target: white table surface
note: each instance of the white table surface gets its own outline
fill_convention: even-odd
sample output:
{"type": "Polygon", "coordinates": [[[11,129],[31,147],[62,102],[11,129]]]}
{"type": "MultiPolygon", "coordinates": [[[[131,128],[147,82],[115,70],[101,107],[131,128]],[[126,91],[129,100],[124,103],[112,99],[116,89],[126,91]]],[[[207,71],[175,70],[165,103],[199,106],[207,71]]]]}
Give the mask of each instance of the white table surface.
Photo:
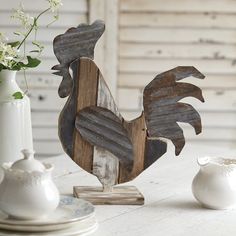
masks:
{"type": "MultiPolygon", "coordinates": [[[[96,206],[96,214],[99,224],[99,229],[91,236],[154,236],[158,235],[163,236],[190,236],[200,235],[203,236],[218,236],[216,235],[227,236],[236,235],[236,210],[226,210],[220,211],[201,208],[195,200],[191,191],[191,184],[192,180],[199,168],[196,162],[197,156],[211,155],[232,157],[236,157],[236,149],[186,144],[184,149],[179,157],[175,157],[173,147],[168,145],[169,151],[160,159],[128,185],[136,185],[145,197],[145,205],[141,206],[116,206],[106,205],[96,206]]],[[[55,164],[55,172],[54,170],[55,181],[59,189],[62,194],[72,194],[72,189],[74,185],[99,185],[98,180],[94,177],[81,169],[65,155],[48,158],[45,160],[55,164]]]]}

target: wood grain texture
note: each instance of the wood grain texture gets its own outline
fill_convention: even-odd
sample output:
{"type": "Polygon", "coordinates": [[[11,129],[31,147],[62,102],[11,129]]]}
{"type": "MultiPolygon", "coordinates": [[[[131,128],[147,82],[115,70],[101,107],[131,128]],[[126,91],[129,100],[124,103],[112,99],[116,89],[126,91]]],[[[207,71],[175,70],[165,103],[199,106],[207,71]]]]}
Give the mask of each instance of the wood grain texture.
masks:
{"type": "Polygon", "coordinates": [[[212,0],[206,1],[202,5],[191,0],[180,0],[175,4],[173,0],[161,1],[149,1],[141,0],[130,2],[125,0],[120,2],[120,11],[119,24],[120,28],[119,53],[119,66],[118,93],[120,98],[118,101],[120,111],[126,119],[131,119],[140,115],[142,108],[142,103],[140,96],[130,102],[129,106],[123,102],[123,97],[133,93],[133,88],[139,89],[140,93],[143,89],[157,74],[180,65],[193,65],[206,76],[206,80],[197,80],[194,78],[189,78],[187,82],[192,83],[200,87],[203,91],[205,103],[203,104],[197,100],[190,98],[185,99],[201,114],[203,130],[202,134],[195,136],[194,130],[188,125],[179,124],[183,128],[187,145],[190,140],[204,145],[206,141],[213,143],[216,139],[224,141],[227,137],[229,146],[231,146],[235,138],[232,131],[221,126],[228,126],[230,122],[228,115],[231,109],[230,107],[234,99],[233,91],[236,85],[233,59],[236,51],[234,32],[235,26],[233,19],[236,15],[229,12],[228,10],[235,11],[231,4],[235,4],[235,2],[230,0],[226,0],[216,4],[212,0]],[[120,106],[120,100],[122,100],[122,106],[120,106]],[[214,128],[209,128],[214,124],[214,128]],[[133,113],[132,115],[125,115],[133,113]],[[228,137],[231,136],[232,140],[228,137]]]}
{"type": "Polygon", "coordinates": [[[98,87],[97,102],[97,106],[105,107],[106,108],[110,110],[121,120],[122,120],[122,117],[117,106],[108,86],[106,83],[104,78],[99,68],[99,76],[98,87]]]}
{"type": "Polygon", "coordinates": [[[152,137],[161,137],[169,139],[172,141],[176,148],[176,156],[180,153],[185,144],[185,141],[182,129],[178,126],[177,122],[184,122],[188,123],[194,127],[196,134],[201,133],[201,120],[200,116],[192,106],[188,104],[179,102],[181,99],[189,96],[194,97],[204,102],[201,90],[197,87],[191,84],[185,83],[175,83],[177,81],[190,76],[202,79],[205,77],[200,72],[193,67],[177,67],[169,71],[163,73],[156,76],[154,80],[147,85],[144,90],[144,96],[143,101],[145,118],[149,136],[152,137]]]}
{"type": "Polygon", "coordinates": [[[227,28],[223,30],[215,28],[210,30],[194,29],[184,30],[186,29],[179,29],[174,27],[170,28],[164,27],[166,28],[144,27],[134,28],[122,27],[120,30],[120,42],[144,43],[197,43],[202,44],[204,43],[211,44],[213,43],[218,44],[222,43],[227,44],[235,43],[236,39],[233,37],[234,31],[227,28]]]}
{"type": "MultiPolygon", "coordinates": [[[[152,164],[166,152],[166,143],[158,138],[162,137],[171,139],[176,146],[176,154],[179,154],[184,144],[184,138],[182,134],[182,129],[178,128],[176,121],[187,122],[191,124],[196,129],[196,133],[201,133],[201,124],[199,114],[189,104],[178,103],[179,100],[187,96],[192,96],[198,98],[203,101],[203,97],[199,88],[191,84],[175,82],[189,76],[193,76],[203,78],[203,75],[193,67],[180,67],[163,73],[157,76],[144,90],[144,113],[138,118],[128,122],[122,119],[119,113],[114,101],[100,72],[96,65],[91,59],[85,58],[80,58],[77,63],[73,63],[72,68],[78,68],[75,87],[77,89],[75,94],[76,100],[73,105],[77,104],[76,109],[77,116],[74,123],[71,128],[75,129],[73,139],[73,155],[72,159],[84,169],[98,177],[105,189],[111,189],[114,184],[126,182],[131,180],[138,176],[141,172],[152,164]],[[98,157],[94,155],[94,146],[96,146],[98,157]]],[[[69,129],[62,134],[65,136],[69,129]]]]}
{"type": "Polygon", "coordinates": [[[125,169],[120,168],[119,181],[120,183],[129,181],[133,179],[141,173],[144,169],[145,148],[146,136],[146,127],[143,113],[141,116],[136,119],[132,120],[134,121],[128,122],[124,121],[124,126],[127,130],[132,141],[133,147],[133,157],[134,163],[133,168],[131,172],[127,172],[127,170],[125,169]]]}
{"type": "Polygon", "coordinates": [[[83,138],[90,143],[97,146],[107,150],[114,154],[119,160],[120,164],[128,171],[131,171],[133,166],[133,149],[131,140],[129,139],[127,130],[123,126],[121,121],[114,113],[109,110],[105,108],[99,107],[91,106],[83,109],[79,111],[76,121],[75,125],[77,129],[83,138]]]}
{"type": "MultiPolygon", "coordinates": [[[[183,151],[181,159],[172,157],[174,150],[171,146],[164,158],[154,164],[155,165],[144,172],[141,176],[132,182],[142,193],[145,197],[145,205],[141,206],[103,206],[96,206],[96,214],[99,224],[99,230],[94,234],[97,236],[152,236],[158,235],[165,236],[183,236],[187,235],[196,236],[202,235],[209,236],[236,235],[236,228],[234,224],[236,214],[236,210],[222,211],[215,211],[204,209],[195,201],[191,192],[191,185],[192,179],[199,169],[195,159],[197,152],[199,156],[211,155],[212,156],[235,156],[236,148],[236,144],[227,148],[212,142],[212,145],[195,145],[193,144],[187,145],[183,151]]],[[[72,162],[64,156],[47,158],[45,161],[56,164],[56,170],[60,169],[60,177],[56,179],[61,193],[66,194],[71,194],[72,186],[79,185],[78,180],[83,180],[83,185],[88,186],[96,186],[97,182],[94,177],[82,171],[71,174],[73,166],[75,168],[72,162]],[[64,170],[67,169],[69,173],[65,177],[64,170]]]]}
{"type": "Polygon", "coordinates": [[[193,13],[185,12],[179,12],[175,11],[171,12],[160,12],[157,7],[154,12],[128,12],[120,13],[120,25],[123,27],[138,27],[142,26],[149,27],[172,27],[174,26],[180,28],[193,28],[191,29],[200,28],[206,29],[219,28],[230,28],[235,29],[235,25],[231,23],[236,20],[235,14],[228,14],[224,12],[208,12],[210,13],[202,12],[191,12],[193,13]]]}
{"type": "MultiPolygon", "coordinates": [[[[78,68],[77,66],[78,72],[78,77],[76,78],[77,84],[76,89],[77,87],[76,96],[76,102],[77,108],[76,106],[77,115],[83,108],[91,106],[95,106],[97,101],[98,73],[98,69],[93,66],[93,61],[86,59],[80,58],[78,68]]],[[[93,171],[92,170],[93,156],[93,149],[92,145],[81,137],[80,133],[75,131],[74,135],[73,150],[74,150],[73,155],[73,160],[83,168],[89,172],[93,171]]],[[[74,127],[75,129],[75,122],[74,127]]]]}
{"type": "Polygon", "coordinates": [[[106,192],[111,192],[113,188],[117,183],[118,185],[119,167],[120,167],[118,158],[110,152],[104,149],[97,146],[94,146],[93,165],[93,167],[92,174],[96,176],[102,185],[103,187],[103,191],[106,192]]]}
{"type": "Polygon", "coordinates": [[[78,110],[82,109],[87,106],[94,105],[96,104],[97,76],[97,70],[91,69],[90,65],[90,61],[80,59],[75,61],[71,64],[71,68],[73,72],[73,80],[74,82],[71,93],[64,107],[61,112],[59,117],[58,128],[59,132],[58,132],[60,140],[65,151],[76,163],[89,172],[93,171],[92,170],[93,154],[93,147],[89,143],[85,141],[81,138],[79,133],[75,131],[75,125],[76,115],[78,110]],[[87,158],[82,158],[85,152],[88,156],[87,158]],[[94,79],[87,80],[87,76],[88,76],[94,79]],[[77,99],[82,99],[78,105],[77,99]]]}
{"type": "MultiPolygon", "coordinates": [[[[99,145],[96,145],[96,147],[92,147],[91,144],[84,139],[81,138],[80,129],[78,128],[80,113],[80,111],[87,107],[98,105],[102,106],[102,107],[111,109],[115,113],[114,117],[116,117],[117,122],[121,120],[118,110],[108,88],[98,68],[93,61],[87,58],[80,58],[80,64],[78,67],[79,72],[83,78],[76,78],[79,82],[78,88],[79,88],[77,95],[77,109],[78,117],[77,115],[75,126],[78,129],[75,131],[74,142],[74,149],[73,160],[86,170],[91,173],[98,177],[98,178],[103,185],[105,190],[111,189],[112,186],[118,182],[118,173],[119,163],[116,157],[112,154],[111,149],[106,150],[99,145]],[[85,74],[83,71],[83,67],[87,67],[89,71],[94,73],[85,74]],[[105,157],[107,160],[103,161],[105,157]]],[[[128,150],[131,152],[128,156],[132,156],[132,147],[128,150]]],[[[115,153],[117,154],[118,150],[118,145],[114,148],[116,149],[115,153]]],[[[125,162],[127,157],[125,159],[123,153],[123,159],[125,162]]],[[[131,157],[128,162],[132,161],[131,157]]],[[[132,166],[132,163],[128,165],[128,166],[132,166]]],[[[100,130],[101,134],[103,132],[100,130]]]]}
{"type": "Polygon", "coordinates": [[[121,0],[121,11],[124,12],[154,12],[157,8],[159,12],[190,12],[188,13],[195,12],[220,12],[235,13],[236,11],[236,2],[232,0],[219,1],[216,5],[214,0],[204,0],[204,4],[200,4],[200,3],[194,0],[184,0],[178,1],[177,5],[175,0],[157,0],[159,1],[153,0],[144,1],[142,0],[131,0],[127,1],[125,0],[121,0]]]}
{"type": "Polygon", "coordinates": [[[111,192],[104,192],[102,187],[79,186],[78,186],[73,187],[74,196],[80,198],[81,198],[90,202],[95,205],[104,205],[102,204],[111,205],[143,205],[144,203],[144,198],[141,192],[134,186],[115,186],[112,190],[111,192]]]}
{"type": "Polygon", "coordinates": [[[92,25],[82,24],[75,28],[71,28],[67,30],[64,34],[56,36],[54,40],[53,45],[54,53],[60,63],[52,68],[54,70],[58,70],[58,72],[53,73],[57,75],[63,76],[62,82],[59,88],[59,93],[60,97],[65,97],[69,95],[71,91],[72,87],[72,79],[69,73],[69,67],[72,62],[73,61],[81,57],[87,57],[93,59],[94,55],[94,48],[97,41],[101,36],[105,30],[105,26],[103,21],[95,21],[92,25]]]}
{"type": "Polygon", "coordinates": [[[235,45],[208,44],[199,44],[197,48],[195,44],[178,44],[172,43],[174,44],[156,43],[149,43],[145,44],[139,43],[124,43],[126,42],[120,44],[119,52],[121,59],[126,58],[131,58],[154,59],[178,59],[176,60],[183,59],[196,59],[194,60],[203,59],[233,59],[236,52],[236,48],[235,45]]]}
{"type": "MultiPolygon", "coordinates": [[[[107,150],[102,148],[98,148],[97,146],[94,146],[93,169],[93,173],[99,180],[102,184],[104,189],[104,191],[111,191],[112,186],[116,185],[118,183],[119,169],[119,161],[117,157],[107,150]]],[[[97,104],[97,106],[103,107],[108,109],[114,113],[116,117],[118,117],[121,122],[122,118],[119,112],[112,95],[105,81],[101,72],[99,72],[98,81],[97,104]]]]}
{"type": "Polygon", "coordinates": [[[166,152],[167,148],[167,143],[157,138],[153,140],[148,137],[144,113],[143,112],[141,116],[129,122],[124,121],[124,126],[127,130],[132,141],[134,152],[133,156],[134,162],[132,171],[128,173],[126,169],[120,168],[119,182],[121,183],[129,181],[136,177],[152,164],[157,160],[166,152]]]}
{"type": "MultiPolygon", "coordinates": [[[[185,122],[191,124],[195,129],[197,134],[201,132],[201,123],[199,115],[191,105],[178,102],[183,98],[190,96],[197,98],[202,101],[204,100],[200,89],[192,84],[176,82],[182,79],[191,76],[199,78],[205,78],[202,74],[193,67],[178,67],[158,75],[144,88],[144,112],[137,118],[128,122],[124,120],[120,114],[113,98],[98,67],[90,57],[81,57],[80,50],[66,58],[68,62],[77,55],[78,59],[74,60],[70,65],[73,73],[73,83],[69,90],[66,84],[61,83],[61,88],[68,92],[70,96],[64,108],[61,113],[59,121],[59,135],[65,149],[70,156],[80,167],[96,176],[103,185],[102,192],[96,188],[82,189],[84,188],[75,188],[75,194],[78,195],[84,192],[86,198],[91,199],[96,202],[114,204],[117,197],[119,203],[126,204],[129,191],[120,189],[116,195],[113,186],[119,183],[123,183],[131,180],[135,178],[164,154],[167,149],[167,144],[160,138],[166,138],[171,140],[176,147],[177,156],[183,148],[185,140],[182,131],[176,122],[185,122]]],[[[132,198],[128,199],[129,204],[137,204],[141,200],[134,197],[137,193],[136,189],[132,198]]],[[[86,36],[86,30],[88,26],[84,26],[83,30],[86,36]]],[[[63,75],[60,70],[58,74],[63,75]]],[[[57,49],[60,55],[62,52],[57,49]]]]}
{"type": "MultiPolygon", "coordinates": [[[[61,142],[63,148],[67,155],[73,158],[73,147],[74,143],[73,139],[74,133],[74,126],[77,109],[76,100],[76,96],[77,92],[76,88],[78,87],[78,81],[74,79],[74,84],[70,95],[65,105],[60,113],[58,121],[58,135],[61,142]]],[[[73,73],[72,77],[74,78],[78,78],[78,74],[77,67],[79,63],[80,62],[76,61],[71,64],[71,66],[73,73]]]]}
{"type": "MultiPolygon", "coordinates": [[[[84,92],[80,96],[77,100],[77,103],[83,104],[83,106],[76,106],[83,108],[77,110],[78,112],[75,125],[77,130],[80,134],[79,139],[74,141],[75,150],[79,150],[78,155],[80,160],[85,160],[90,163],[93,162],[93,167],[95,170],[90,169],[90,164],[88,167],[85,163],[79,162],[73,157],[80,166],[90,172],[96,175],[105,188],[110,189],[109,184],[114,182],[121,183],[129,181],[138,176],[144,169],[148,167],[164,153],[166,149],[166,143],[160,140],[153,142],[147,136],[144,114],[132,121],[127,122],[122,118],[105,82],[99,70],[94,62],[90,59],[80,58],[80,71],[82,66],[86,66],[83,63],[89,64],[90,69],[97,72],[83,78],[89,78],[94,83],[98,84],[98,91],[95,93],[96,86],[90,91],[97,95],[97,106],[93,106],[93,102],[85,103],[88,105],[84,107],[84,92]],[[86,140],[85,143],[89,143],[94,146],[99,147],[97,155],[100,155],[100,158],[96,157],[93,151],[93,158],[86,152],[84,152],[78,147],[82,145],[79,143],[82,139],[86,140]],[[152,146],[153,151],[146,150],[152,146]],[[117,173],[115,166],[120,170],[117,173]],[[111,153],[116,156],[116,158],[112,157],[111,153]],[[108,158],[108,160],[104,162],[104,158],[108,158]],[[111,169],[115,170],[112,175],[111,169]],[[113,181],[109,182],[110,177],[113,181]]],[[[84,91],[88,91],[91,86],[80,88],[84,91]]],[[[91,99],[92,95],[90,93],[89,98],[91,99]]],[[[78,83],[86,83],[81,81],[78,83]]]]}

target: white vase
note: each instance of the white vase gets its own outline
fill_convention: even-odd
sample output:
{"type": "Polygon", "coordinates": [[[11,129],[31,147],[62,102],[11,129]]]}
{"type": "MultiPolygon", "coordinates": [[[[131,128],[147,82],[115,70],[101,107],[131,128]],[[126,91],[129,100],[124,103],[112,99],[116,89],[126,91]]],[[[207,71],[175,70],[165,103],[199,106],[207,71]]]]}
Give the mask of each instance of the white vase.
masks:
{"type": "Polygon", "coordinates": [[[30,101],[28,97],[24,95],[23,99],[15,99],[13,96],[14,93],[19,91],[22,92],[16,82],[16,71],[2,70],[0,73],[0,164],[7,162],[14,162],[19,159],[22,149],[33,149],[32,132],[31,118],[30,107],[30,101]]]}

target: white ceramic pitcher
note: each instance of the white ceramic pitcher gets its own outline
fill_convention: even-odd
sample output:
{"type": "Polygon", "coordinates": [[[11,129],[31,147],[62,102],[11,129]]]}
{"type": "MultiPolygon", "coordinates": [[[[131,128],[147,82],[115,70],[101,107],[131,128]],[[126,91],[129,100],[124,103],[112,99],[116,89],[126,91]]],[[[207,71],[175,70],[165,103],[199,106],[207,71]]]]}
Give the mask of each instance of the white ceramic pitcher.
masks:
{"type": "Polygon", "coordinates": [[[192,191],[195,198],[200,202],[202,206],[209,208],[216,209],[230,209],[236,207],[236,159],[232,159],[211,157],[203,157],[198,159],[198,163],[200,167],[199,171],[193,180],[192,185],[192,191]]]}

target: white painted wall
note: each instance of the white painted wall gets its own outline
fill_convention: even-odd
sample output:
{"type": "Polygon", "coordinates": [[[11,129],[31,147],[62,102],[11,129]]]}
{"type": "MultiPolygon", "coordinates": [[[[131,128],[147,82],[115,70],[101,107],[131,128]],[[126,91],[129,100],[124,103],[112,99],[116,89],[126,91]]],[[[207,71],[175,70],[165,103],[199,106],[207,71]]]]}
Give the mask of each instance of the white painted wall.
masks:
{"type": "MultiPolygon", "coordinates": [[[[188,140],[205,144],[211,144],[233,146],[236,142],[236,16],[236,1],[229,0],[214,1],[210,0],[82,0],[63,0],[64,5],[61,9],[59,21],[49,28],[45,27],[48,19],[42,20],[43,28],[38,34],[39,38],[45,43],[46,47],[40,67],[28,73],[32,108],[33,130],[35,149],[39,155],[52,155],[62,152],[57,135],[57,119],[64,102],[57,94],[60,77],[51,75],[51,67],[57,63],[52,50],[52,41],[55,36],[62,33],[68,28],[83,22],[91,22],[98,18],[103,19],[106,24],[106,32],[96,47],[95,60],[100,67],[125,118],[129,119],[137,117],[140,113],[142,108],[142,91],[145,85],[151,81],[156,74],[180,65],[192,65],[196,67],[208,77],[203,81],[192,79],[187,80],[203,88],[204,96],[206,100],[205,104],[192,100],[194,105],[201,113],[203,124],[203,134],[195,136],[192,128],[185,125],[185,133],[188,140]]],[[[17,6],[20,0],[13,0],[0,5],[0,31],[11,32],[17,29],[17,25],[9,18],[11,9],[17,6]]],[[[33,13],[39,12],[47,2],[43,0],[38,1],[22,0],[26,8],[33,13]]],[[[19,83],[24,87],[23,75],[19,73],[18,78],[19,83]]]]}
{"type": "MultiPolygon", "coordinates": [[[[28,71],[27,76],[30,89],[29,94],[31,100],[32,116],[34,147],[38,156],[47,155],[54,155],[63,152],[58,139],[57,130],[57,122],[59,113],[62,108],[65,101],[57,96],[57,91],[61,78],[57,76],[52,75],[51,67],[58,63],[53,53],[52,41],[56,35],[63,33],[70,27],[76,26],[80,23],[84,23],[88,22],[88,4],[86,0],[63,0],[63,7],[61,7],[59,20],[49,27],[45,26],[51,21],[50,14],[45,17],[41,18],[40,25],[43,25],[42,29],[38,33],[38,40],[42,41],[45,46],[45,49],[42,55],[42,62],[39,67],[28,71]]],[[[12,8],[17,8],[20,2],[22,2],[26,10],[32,15],[37,15],[42,9],[46,9],[48,3],[44,0],[35,1],[27,0],[11,0],[0,5],[0,31],[10,35],[11,32],[19,30],[19,28],[15,21],[10,18],[12,12],[12,8]]],[[[25,84],[22,73],[18,73],[17,77],[19,82],[22,87],[25,87],[25,84]]]]}
{"type": "Polygon", "coordinates": [[[200,136],[195,136],[194,131],[190,126],[184,125],[185,134],[188,141],[199,142],[207,145],[214,142],[217,145],[235,146],[236,140],[236,26],[236,1],[228,0],[215,1],[213,0],[146,0],[120,0],[119,29],[119,64],[118,87],[118,96],[119,106],[125,117],[130,119],[138,116],[142,108],[142,89],[153,79],[156,74],[175,67],[179,65],[190,65],[194,66],[207,76],[203,82],[196,79],[189,79],[185,80],[195,84],[203,88],[203,92],[206,102],[203,104],[193,99],[189,100],[199,110],[202,117],[203,132],[200,136]]]}

